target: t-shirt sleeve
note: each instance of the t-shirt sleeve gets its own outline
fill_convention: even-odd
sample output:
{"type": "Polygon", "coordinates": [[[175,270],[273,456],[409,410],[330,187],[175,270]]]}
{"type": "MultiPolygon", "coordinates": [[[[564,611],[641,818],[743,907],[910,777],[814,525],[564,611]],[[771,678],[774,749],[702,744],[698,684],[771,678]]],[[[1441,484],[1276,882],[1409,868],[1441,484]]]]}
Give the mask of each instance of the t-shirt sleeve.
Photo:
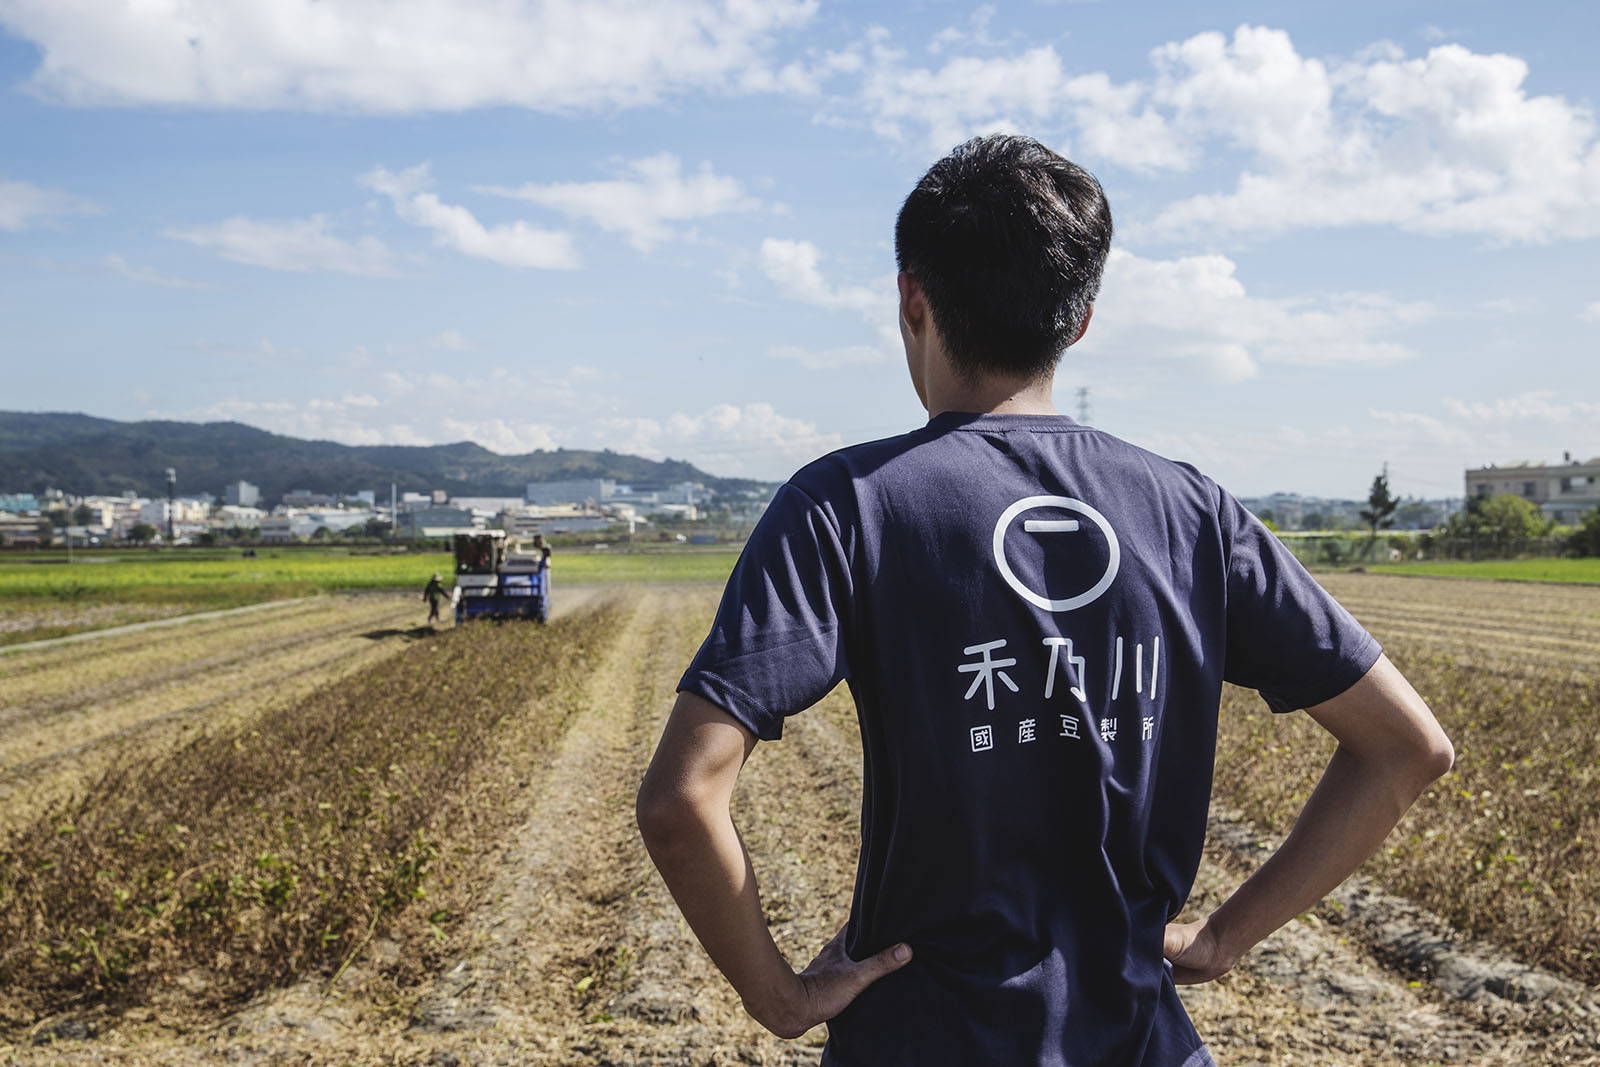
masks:
{"type": "Polygon", "coordinates": [[[1378,643],[1308,572],[1279,540],[1232,496],[1222,491],[1219,515],[1228,560],[1227,591],[1227,648],[1224,679],[1235,684],[1258,690],[1273,712],[1287,712],[1311,706],[1343,693],[1366,673],[1382,652],[1378,643]]]}
{"type": "Polygon", "coordinates": [[[780,489],[749,539],[728,582],[711,631],[678,685],[679,692],[693,692],[726,710],[764,741],[780,738],[784,719],[815,704],[849,674],[845,643],[845,625],[852,588],[850,568],[834,515],[791,481],[780,489]]]}

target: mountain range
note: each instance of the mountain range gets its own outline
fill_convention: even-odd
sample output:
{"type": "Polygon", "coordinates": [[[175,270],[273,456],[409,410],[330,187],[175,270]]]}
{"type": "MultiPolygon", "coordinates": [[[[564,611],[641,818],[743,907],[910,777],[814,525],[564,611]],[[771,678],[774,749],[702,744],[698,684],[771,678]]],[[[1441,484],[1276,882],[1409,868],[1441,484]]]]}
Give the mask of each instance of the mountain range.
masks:
{"type": "Polygon", "coordinates": [[[607,450],[541,450],[521,455],[500,455],[472,442],[422,446],[383,445],[357,446],[293,438],[235,422],[118,421],[68,413],[0,412],[0,492],[40,492],[54,488],[76,495],[117,495],[129,490],[148,497],[166,494],[166,468],[176,469],[178,494],[206,492],[221,496],[225,485],[242,480],[260,487],[263,502],[274,503],[292,489],[321,493],[351,493],[370,489],[385,499],[392,482],[401,492],[441,489],[454,496],[522,496],[526,483],[602,477],[637,486],[696,481],[721,494],[760,488],[763,482],[715,477],[682,460],[657,461],[607,450]]]}

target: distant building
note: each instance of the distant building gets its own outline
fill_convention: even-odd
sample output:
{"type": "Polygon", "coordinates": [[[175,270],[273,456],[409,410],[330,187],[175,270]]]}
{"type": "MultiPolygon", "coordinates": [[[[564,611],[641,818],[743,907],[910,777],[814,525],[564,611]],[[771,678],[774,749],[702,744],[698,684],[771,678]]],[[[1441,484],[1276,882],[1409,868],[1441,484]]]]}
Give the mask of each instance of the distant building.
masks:
{"type": "Polygon", "coordinates": [[[1561,465],[1547,465],[1523,461],[1465,471],[1465,489],[1468,500],[1502,494],[1514,495],[1535,503],[1547,518],[1563,524],[1577,524],[1583,514],[1600,506],[1600,457],[1593,457],[1585,462],[1573,461],[1568,453],[1561,465]]]}
{"type": "Polygon", "coordinates": [[[138,508],[138,521],[155,527],[164,534],[169,520],[175,525],[189,525],[204,524],[210,515],[211,505],[207,500],[180,497],[170,503],[166,499],[146,500],[138,508]]]}
{"type": "Polygon", "coordinates": [[[524,498],[526,503],[536,505],[582,504],[591,501],[597,504],[606,502],[618,493],[618,486],[613,479],[583,479],[560,481],[527,483],[524,498]]]}
{"type": "Polygon", "coordinates": [[[222,529],[234,528],[247,529],[259,527],[266,517],[266,513],[257,507],[238,505],[224,505],[219,511],[217,518],[222,529]]]}
{"type": "Polygon", "coordinates": [[[463,497],[459,496],[450,498],[450,505],[457,508],[485,513],[491,517],[508,510],[519,510],[524,502],[518,497],[463,497]]]}
{"type": "Polygon", "coordinates": [[[38,499],[31,493],[18,493],[16,494],[0,494],[0,512],[8,512],[14,514],[36,513],[40,507],[38,499]]]}
{"type": "Polygon", "coordinates": [[[36,518],[26,518],[0,514],[0,546],[15,547],[38,547],[41,541],[40,520],[36,518]]]}
{"type": "Polygon", "coordinates": [[[340,498],[332,494],[316,493],[303,489],[295,489],[285,494],[281,501],[281,506],[287,508],[303,508],[332,506],[338,503],[340,498]]]}
{"type": "Polygon", "coordinates": [[[258,539],[265,543],[290,543],[300,539],[294,531],[293,517],[288,515],[271,515],[262,519],[259,526],[258,539]]]}
{"type": "Polygon", "coordinates": [[[478,525],[472,512],[466,509],[437,506],[402,513],[396,533],[398,537],[416,539],[434,539],[447,537],[459,532],[471,532],[482,527],[478,525]]]}
{"type": "Polygon", "coordinates": [[[230,483],[225,489],[225,504],[229,506],[255,508],[260,502],[261,496],[259,487],[242,480],[235,483],[230,483]]]}

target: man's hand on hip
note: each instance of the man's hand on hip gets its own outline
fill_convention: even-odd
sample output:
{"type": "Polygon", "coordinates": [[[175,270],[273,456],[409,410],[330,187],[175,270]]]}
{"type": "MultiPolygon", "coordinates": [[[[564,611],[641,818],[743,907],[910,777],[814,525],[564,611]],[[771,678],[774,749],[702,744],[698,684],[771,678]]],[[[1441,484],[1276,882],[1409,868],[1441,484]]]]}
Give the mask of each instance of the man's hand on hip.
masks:
{"type": "Polygon", "coordinates": [[[796,984],[780,1002],[769,1005],[746,1002],[746,1008],[756,1020],[780,1037],[793,1038],[836,1016],[873,982],[905,965],[913,956],[909,945],[897,944],[859,962],[849,958],[844,946],[845,930],[841,929],[798,976],[796,984]]]}

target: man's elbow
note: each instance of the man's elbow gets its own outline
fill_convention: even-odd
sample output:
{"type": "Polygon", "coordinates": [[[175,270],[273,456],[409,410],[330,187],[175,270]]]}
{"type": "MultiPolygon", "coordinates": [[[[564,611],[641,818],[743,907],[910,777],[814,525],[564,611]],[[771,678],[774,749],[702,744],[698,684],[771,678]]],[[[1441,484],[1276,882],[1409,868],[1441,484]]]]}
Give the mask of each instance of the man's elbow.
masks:
{"type": "Polygon", "coordinates": [[[1429,784],[1450,772],[1454,765],[1455,753],[1452,743],[1442,729],[1436,726],[1418,758],[1419,772],[1426,776],[1426,780],[1429,784]]]}
{"type": "Polygon", "coordinates": [[[642,838],[652,855],[668,850],[694,833],[695,815],[694,806],[678,792],[661,786],[648,775],[641,785],[636,797],[635,818],[642,838]]]}
{"type": "Polygon", "coordinates": [[[1430,716],[1429,727],[1407,744],[1396,760],[1396,777],[1403,781],[1412,798],[1419,796],[1434,782],[1448,773],[1453,767],[1455,755],[1453,745],[1443,730],[1430,716]]]}

